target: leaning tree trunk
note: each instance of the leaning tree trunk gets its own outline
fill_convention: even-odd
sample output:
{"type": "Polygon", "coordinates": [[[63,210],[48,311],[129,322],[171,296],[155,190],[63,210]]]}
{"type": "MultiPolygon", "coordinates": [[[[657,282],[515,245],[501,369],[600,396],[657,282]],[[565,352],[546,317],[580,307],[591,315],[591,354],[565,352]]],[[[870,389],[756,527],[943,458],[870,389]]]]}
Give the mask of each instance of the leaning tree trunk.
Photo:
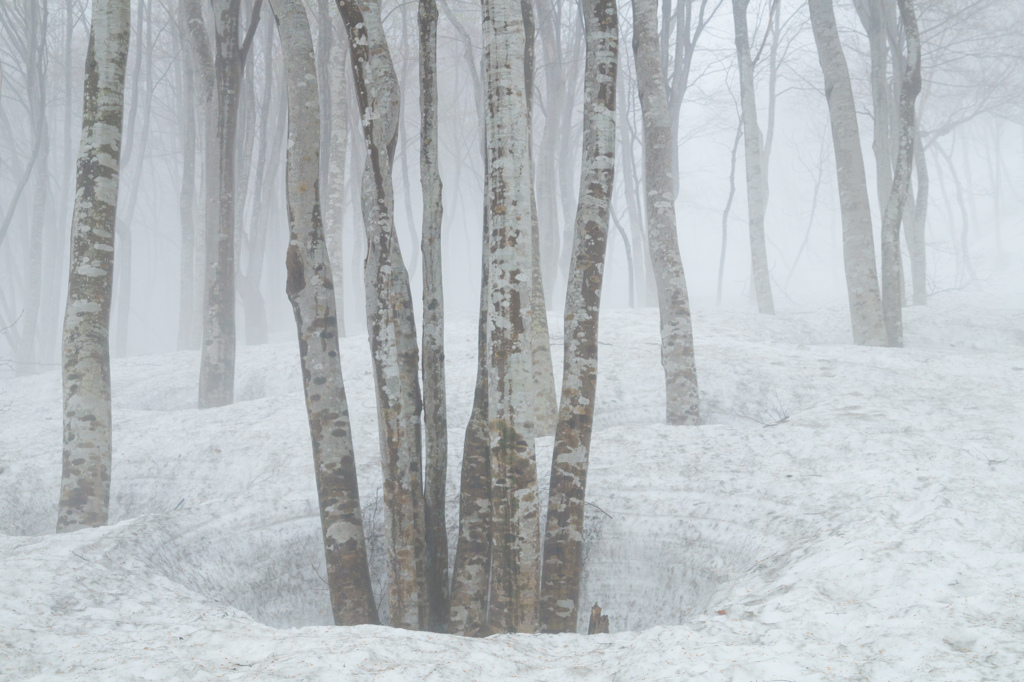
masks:
{"type": "Polygon", "coordinates": [[[699,394],[694,354],[693,337],[686,283],[678,242],[674,201],[675,170],[669,110],[658,50],[657,6],[654,0],[632,0],[634,20],[633,45],[642,111],[644,135],[644,172],[650,253],[656,280],[659,303],[662,346],[661,357],[666,377],[667,409],[667,423],[672,424],[696,425],[699,421],[699,394]]]}
{"type": "Polygon", "coordinates": [[[899,100],[899,143],[895,170],[892,186],[884,212],[882,227],[882,294],[884,318],[889,346],[899,347],[903,345],[901,284],[903,279],[899,237],[904,205],[909,193],[915,143],[915,100],[921,89],[921,76],[920,72],[921,50],[915,13],[910,0],[897,0],[907,45],[906,71],[902,76],[903,80],[899,100]]]}
{"type": "Polygon", "coordinates": [[[868,193],[854,99],[847,64],[842,49],[831,0],[808,0],[811,22],[825,84],[825,92],[829,108],[836,161],[843,229],[843,251],[853,334],[855,344],[884,346],[887,342],[876,268],[868,193]]]}
{"type": "Polygon", "coordinates": [[[287,161],[287,200],[290,234],[287,256],[287,293],[292,305],[298,334],[304,389],[313,451],[329,587],[335,623],[340,626],[379,622],[371,587],[360,507],[352,437],[340,362],[332,272],[322,226],[318,184],[320,135],[319,108],[308,103],[318,101],[316,71],[310,29],[303,5],[297,0],[270,0],[279,28],[287,75],[289,122],[287,161]]]}
{"type": "Polygon", "coordinates": [[[584,81],[584,112],[582,176],[565,310],[563,382],[551,473],[544,550],[541,595],[541,628],[546,633],[575,632],[578,618],[586,482],[596,393],[599,312],[614,174],[616,81],[617,77],[618,23],[615,0],[584,0],[587,54],[584,81]]]}
{"type": "Polygon", "coordinates": [[[437,30],[438,12],[435,0],[419,0],[418,14],[421,129],[420,164],[423,210],[421,249],[423,261],[423,329],[422,333],[424,422],[426,440],[425,541],[426,549],[425,564],[429,613],[427,628],[436,632],[447,632],[449,607],[447,528],[445,514],[445,499],[447,464],[447,431],[444,338],[444,313],[441,258],[442,186],[438,165],[437,60],[437,30]]]}
{"type": "Polygon", "coordinates": [[[540,568],[539,555],[540,535],[533,425],[534,407],[531,317],[533,267],[531,230],[533,195],[530,162],[528,108],[524,72],[525,35],[521,0],[483,0],[483,16],[488,112],[486,123],[487,156],[486,195],[488,238],[485,246],[488,256],[488,435],[490,451],[492,506],[492,565],[488,625],[490,632],[532,632],[537,629],[540,568]]]}
{"type": "Polygon", "coordinates": [[[124,81],[130,30],[130,12],[128,0],[93,0],[89,47],[86,59],[82,135],[77,170],[77,190],[72,225],[72,245],[68,294],[63,333],[64,444],[57,533],[106,524],[108,515],[112,443],[109,350],[109,324],[113,277],[113,248],[118,192],[119,166],[122,131],[124,81]]]}
{"type": "Polygon", "coordinates": [[[362,206],[368,244],[364,273],[367,316],[375,380],[389,555],[389,602],[392,626],[418,630],[427,620],[427,604],[425,592],[423,495],[420,455],[418,358],[409,281],[395,234],[392,166],[399,112],[399,94],[397,80],[382,26],[379,6],[375,0],[368,0],[361,6],[339,0],[338,7],[347,30],[367,154],[362,181],[362,206]]]}
{"type": "Polygon", "coordinates": [[[737,52],[740,76],[740,87],[746,170],[749,236],[751,252],[753,281],[759,312],[763,314],[775,314],[772,294],[765,238],[766,182],[762,161],[762,139],[757,117],[754,77],[754,64],[751,58],[746,14],[749,0],[732,0],[735,32],[735,44],[737,52]]]}

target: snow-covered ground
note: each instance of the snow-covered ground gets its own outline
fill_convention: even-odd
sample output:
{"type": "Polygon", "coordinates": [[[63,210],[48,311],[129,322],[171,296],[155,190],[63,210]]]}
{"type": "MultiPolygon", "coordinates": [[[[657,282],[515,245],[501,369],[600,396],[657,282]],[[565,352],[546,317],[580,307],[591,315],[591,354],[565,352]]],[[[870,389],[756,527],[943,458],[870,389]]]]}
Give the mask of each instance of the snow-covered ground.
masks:
{"type": "MultiPolygon", "coordinates": [[[[596,418],[588,492],[585,605],[600,602],[614,634],[597,636],[501,636],[477,640],[375,627],[325,628],[330,621],[308,435],[294,343],[240,349],[235,406],[196,411],[197,353],[138,357],[116,362],[113,369],[115,436],[110,527],[54,536],[60,467],[61,413],[59,373],[0,382],[0,516],[0,679],[72,679],[575,680],[1011,680],[1024,678],[1024,305],[1021,296],[950,293],[906,312],[907,349],[869,349],[850,345],[847,312],[839,307],[770,317],[724,312],[697,313],[694,323],[706,425],[665,427],[656,310],[604,312],[596,418]]],[[[378,590],[383,575],[382,516],[372,382],[365,338],[345,339],[342,358],[358,450],[360,484],[378,590]]],[[[454,542],[459,458],[474,376],[475,334],[471,324],[450,324],[448,338],[450,422],[449,523],[454,542]]],[[[546,484],[551,440],[539,441],[540,476],[546,484]]],[[[560,367],[561,339],[553,339],[556,367],[560,367]]]]}

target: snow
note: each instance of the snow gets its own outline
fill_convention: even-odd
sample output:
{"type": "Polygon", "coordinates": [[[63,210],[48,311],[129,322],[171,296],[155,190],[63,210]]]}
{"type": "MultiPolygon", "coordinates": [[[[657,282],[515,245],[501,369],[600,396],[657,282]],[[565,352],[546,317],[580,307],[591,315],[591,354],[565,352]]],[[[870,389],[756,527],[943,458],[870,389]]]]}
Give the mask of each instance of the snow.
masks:
{"type": "MultiPolygon", "coordinates": [[[[0,500],[0,679],[75,679],[574,680],[1013,680],[1024,674],[1024,299],[951,292],[906,312],[906,349],[861,348],[851,345],[847,313],[839,307],[768,317],[732,312],[698,312],[694,319],[705,426],[666,427],[656,310],[603,311],[596,422],[588,487],[584,605],[598,602],[610,619],[612,635],[499,636],[478,640],[376,627],[334,628],[330,624],[310,449],[294,343],[239,349],[236,405],[200,411],[195,408],[198,353],[137,357],[114,362],[114,458],[110,527],[54,536],[60,471],[61,413],[59,372],[0,381],[0,500]]],[[[383,516],[369,351],[365,338],[348,338],[341,348],[376,589],[383,590],[383,516]]],[[[473,388],[476,333],[469,323],[449,323],[447,342],[450,413],[449,527],[454,551],[459,456],[473,388]]],[[[541,486],[546,487],[551,438],[538,441],[541,486]]],[[[560,367],[561,339],[553,339],[556,367],[560,367]]]]}

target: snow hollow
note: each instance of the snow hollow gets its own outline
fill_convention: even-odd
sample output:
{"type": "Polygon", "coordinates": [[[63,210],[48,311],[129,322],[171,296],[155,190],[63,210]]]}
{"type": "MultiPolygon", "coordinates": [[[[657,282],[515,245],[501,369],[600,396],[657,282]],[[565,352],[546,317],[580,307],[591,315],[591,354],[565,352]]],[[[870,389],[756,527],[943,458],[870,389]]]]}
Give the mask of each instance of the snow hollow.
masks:
{"type": "MultiPolygon", "coordinates": [[[[197,352],[136,357],[113,363],[114,443],[110,526],[54,536],[60,473],[61,423],[60,374],[0,380],[0,679],[70,679],[586,680],[1013,680],[1024,671],[1024,300],[950,293],[906,311],[906,349],[851,346],[847,312],[840,308],[767,316],[720,312],[697,313],[694,321],[705,425],[666,427],[656,309],[602,314],[597,413],[588,486],[583,604],[599,603],[610,619],[611,635],[508,635],[478,640],[378,627],[332,628],[305,410],[295,343],[240,348],[234,406],[196,410],[197,352]]],[[[343,339],[343,366],[359,461],[359,481],[377,598],[385,587],[382,509],[373,387],[366,339],[343,339]]],[[[451,322],[447,342],[450,438],[449,531],[454,549],[461,444],[472,398],[477,334],[472,323],[451,322]]],[[[540,479],[545,490],[552,439],[538,443],[540,479]]],[[[561,322],[550,320],[555,365],[560,368],[561,322]]]]}

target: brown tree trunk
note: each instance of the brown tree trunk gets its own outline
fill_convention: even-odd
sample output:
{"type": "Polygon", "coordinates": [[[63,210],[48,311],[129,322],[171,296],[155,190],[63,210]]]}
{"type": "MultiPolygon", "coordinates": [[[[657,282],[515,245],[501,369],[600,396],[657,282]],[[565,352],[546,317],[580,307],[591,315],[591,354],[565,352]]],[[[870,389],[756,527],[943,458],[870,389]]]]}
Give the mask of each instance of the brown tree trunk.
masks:
{"type": "Polygon", "coordinates": [[[565,310],[563,380],[550,481],[544,550],[541,595],[541,628],[546,633],[575,632],[578,618],[586,482],[596,394],[599,312],[614,174],[616,81],[617,77],[618,28],[615,0],[584,0],[587,54],[584,82],[584,112],[582,176],[565,310]]]}

